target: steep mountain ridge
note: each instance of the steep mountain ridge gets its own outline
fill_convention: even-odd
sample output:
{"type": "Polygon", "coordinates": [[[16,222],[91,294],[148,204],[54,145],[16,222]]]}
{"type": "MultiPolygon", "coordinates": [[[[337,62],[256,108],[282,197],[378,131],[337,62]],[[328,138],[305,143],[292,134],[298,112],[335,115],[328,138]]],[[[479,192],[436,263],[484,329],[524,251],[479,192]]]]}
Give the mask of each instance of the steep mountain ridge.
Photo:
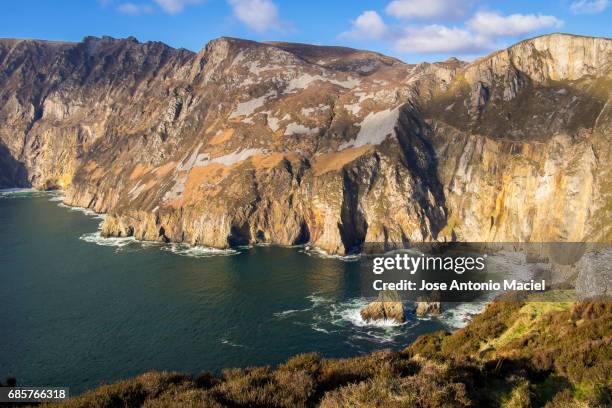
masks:
{"type": "Polygon", "coordinates": [[[442,240],[457,239],[477,241],[610,240],[610,145],[612,40],[555,34],[525,41],[468,64],[455,59],[433,64],[410,65],[379,54],[345,48],[282,43],[263,43],[223,37],[212,41],[197,54],[156,43],[90,38],[76,44],[0,40],[0,154],[1,184],[66,188],[66,203],[109,213],[102,228],[104,234],[223,247],[235,244],[262,242],[292,244],[308,242],[333,254],[358,250],[364,242],[442,240]]]}
{"type": "MultiPolygon", "coordinates": [[[[66,43],[59,44],[33,40],[19,41],[0,41],[0,58],[2,69],[0,73],[0,97],[2,101],[0,135],[1,142],[6,145],[13,158],[21,162],[27,170],[27,178],[15,181],[16,185],[30,184],[38,188],[67,187],[72,177],[82,162],[81,157],[92,148],[96,140],[111,137],[106,130],[111,123],[119,120],[126,106],[121,106],[120,101],[132,101],[153,91],[146,87],[151,78],[169,74],[191,57],[192,53],[181,50],[174,50],[160,43],[139,44],[133,39],[119,40],[88,37],[81,43],[74,44],[66,43]]],[[[145,99],[140,102],[149,110],[156,108],[152,97],[149,104],[145,99]]],[[[131,123],[124,123],[127,127],[135,126],[138,119],[133,117],[131,123]]]]}

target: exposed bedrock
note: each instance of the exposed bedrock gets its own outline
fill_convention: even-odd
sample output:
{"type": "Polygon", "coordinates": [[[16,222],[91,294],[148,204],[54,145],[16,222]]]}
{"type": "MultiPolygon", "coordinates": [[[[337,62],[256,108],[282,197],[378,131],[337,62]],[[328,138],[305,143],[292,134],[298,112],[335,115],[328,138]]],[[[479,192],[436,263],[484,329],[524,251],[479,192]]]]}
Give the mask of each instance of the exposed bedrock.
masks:
{"type": "Polygon", "coordinates": [[[441,303],[437,301],[418,301],[414,303],[416,304],[415,311],[416,316],[421,317],[432,316],[436,316],[440,315],[442,310],[441,307],[441,303]]]}
{"type": "Polygon", "coordinates": [[[360,250],[364,242],[406,242],[440,240],[493,241],[608,241],[612,240],[610,150],[612,40],[555,34],[526,41],[468,64],[454,59],[439,63],[411,65],[379,54],[345,48],[266,43],[227,38],[214,39],[199,53],[173,49],[163,44],[90,37],[78,44],[25,40],[0,40],[0,185],[65,189],[67,204],[86,207],[109,214],[102,227],[102,234],[221,247],[260,242],[288,245],[307,243],[338,255],[360,250]]]}
{"type": "Polygon", "coordinates": [[[400,324],[406,322],[404,306],[400,296],[395,292],[381,291],[376,299],[360,310],[360,314],[363,320],[367,322],[384,321],[400,324]]]}

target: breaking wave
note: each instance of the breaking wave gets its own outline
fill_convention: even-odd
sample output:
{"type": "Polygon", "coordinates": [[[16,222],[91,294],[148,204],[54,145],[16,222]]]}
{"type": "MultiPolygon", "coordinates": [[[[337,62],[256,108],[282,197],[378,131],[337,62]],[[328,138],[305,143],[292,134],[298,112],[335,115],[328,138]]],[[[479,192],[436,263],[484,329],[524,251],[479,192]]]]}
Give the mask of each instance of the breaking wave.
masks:
{"type": "Polygon", "coordinates": [[[59,202],[58,205],[59,207],[68,209],[70,211],[83,213],[85,215],[100,219],[103,219],[107,216],[104,214],[100,214],[88,208],[81,207],[75,206],[71,206],[67,205],[62,202],[59,202]]]}
{"type": "Polygon", "coordinates": [[[86,242],[93,243],[102,246],[122,248],[137,242],[137,240],[133,237],[103,237],[99,231],[95,231],[97,232],[87,233],[81,236],[80,239],[86,242]]]}
{"type": "Polygon", "coordinates": [[[340,303],[338,310],[333,311],[332,315],[336,314],[336,316],[351,323],[355,326],[360,327],[378,327],[382,328],[391,327],[396,327],[406,325],[406,322],[401,323],[391,319],[371,320],[364,320],[361,315],[360,311],[370,303],[370,301],[365,299],[356,299],[348,302],[340,303]]]}
{"type": "Polygon", "coordinates": [[[168,251],[173,253],[177,255],[191,257],[200,258],[216,256],[228,256],[235,255],[239,253],[239,251],[232,249],[219,249],[201,246],[193,246],[185,244],[173,243],[175,244],[167,244],[162,247],[161,246],[161,250],[168,251]]]}
{"type": "Polygon", "coordinates": [[[330,254],[323,250],[319,248],[307,245],[299,251],[303,253],[310,256],[316,256],[320,258],[329,259],[335,259],[350,262],[359,260],[361,258],[361,254],[344,255],[334,255],[330,254]]]}
{"type": "Polygon", "coordinates": [[[83,241],[106,247],[115,247],[118,251],[127,250],[137,250],[154,247],[158,247],[161,250],[171,252],[177,255],[191,257],[199,258],[217,256],[226,256],[240,253],[235,250],[223,250],[212,248],[197,246],[191,246],[184,244],[169,244],[153,241],[141,241],[132,236],[128,237],[103,237],[99,229],[98,231],[84,234],[79,238],[83,241]]]}
{"type": "Polygon", "coordinates": [[[388,344],[394,343],[398,337],[407,334],[411,328],[419,324],[418,320],[409,318],[405,323],[399,323],[391,320],[375,321],[366,321],[361,318],[360,310],[369,304],[370,300],[365,298],[356,298],[344,301],[337,301],[317,293],[307,296],[307,300],[311,303],[311,307],[300,309],[291,309],[274,313],[274,317],[278,319],[295,319],[295,324],[306,325],[313,330],[327,334],[344,332],[347,336],[347,342],[356,347],[365,343],[388,344]]]}
{"type": "Polygon", "coordinates": [[[229,340],[225,338],[221,338],[220,341],[223,344],[233,347],[242,348],[246,348],[247,346],[240,344],[234,343],[229,340]]]}
{"type": "Polygon", "coordinates": [[[0,198],[10,198],[31,197],[35,197],[46,196],[52,193],[48,191],[43,191],[37,190],[33,188],[9,188],[5,189],[0,189],[0,198]]]}
{"type": "Polygon", "coordinates": [[[312,308],[307,308],[305,309],[291,309],[279,312],[273,313],[273,316],[280,319],[286,318],[298,313],[305,312],[312,310],[312,308]]]}
{"type": "Polygon", "coordinates": [[[403,346],[406,341],[406,335],[410,335],[414,328],[421,324],[430,324],[426,321],[436,320],[449,330],[456,330],[465,326],[486,307],[491,299],[484,299],[478,302],[449,304],[447,309],[439,317],[425,318],[417,318],[413,313],[407,312],[405,322],[401,323],[391,320],[364,320],[359,312],[373,300],[361,297],[342,301],[338,301],[330,297],[326,297],[317,292],[306,297],[311,307],[290,309],[273,313],[274,318],[280,320],[293,320],[293,324],[309,326],[312,330],[326,334],[339,333],[345,333],[349,344],[358,348],[371,343],[403,346]]]}

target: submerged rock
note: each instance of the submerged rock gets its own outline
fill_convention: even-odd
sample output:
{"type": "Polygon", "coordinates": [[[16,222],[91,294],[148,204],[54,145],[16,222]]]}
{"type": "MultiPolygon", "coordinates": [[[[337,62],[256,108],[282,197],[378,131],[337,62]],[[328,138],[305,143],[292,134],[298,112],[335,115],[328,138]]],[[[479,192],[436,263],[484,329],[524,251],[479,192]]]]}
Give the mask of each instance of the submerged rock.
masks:
{"type": "Polygon", "coordinates": [[[403,303],[397,294],[389,294],[382,291],[379,295],[378,299],[371,303],[360,311],[361,316],[364,321],[389,320],[404,324],[405,320],[403,303]]]}

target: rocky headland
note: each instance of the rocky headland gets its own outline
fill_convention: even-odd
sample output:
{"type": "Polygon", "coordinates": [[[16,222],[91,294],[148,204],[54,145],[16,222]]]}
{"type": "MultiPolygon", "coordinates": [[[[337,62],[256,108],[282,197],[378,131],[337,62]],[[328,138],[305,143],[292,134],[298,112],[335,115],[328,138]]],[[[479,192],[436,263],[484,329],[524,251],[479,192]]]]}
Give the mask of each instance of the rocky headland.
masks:
{"type": "Polygon", "coordinates": [[[470,241],[611,241],[611,89],[612,39],[553,34],[528,40],[469,63],[453,59],[438,63],[408,64],[376,53],[345,48],[283,43],[262,43],[230,38],[212,40],[198,53],[134,39],[86,38],[80,43],[0,39],[0,187],[29,186],[44,189],[64,189],[66,204],[90,208],[108,214],[101,230],[104,235],[222,247],[251,243],[297,244],[306,243],[337,255],[359,250],[364,242],[470,241]]]}

